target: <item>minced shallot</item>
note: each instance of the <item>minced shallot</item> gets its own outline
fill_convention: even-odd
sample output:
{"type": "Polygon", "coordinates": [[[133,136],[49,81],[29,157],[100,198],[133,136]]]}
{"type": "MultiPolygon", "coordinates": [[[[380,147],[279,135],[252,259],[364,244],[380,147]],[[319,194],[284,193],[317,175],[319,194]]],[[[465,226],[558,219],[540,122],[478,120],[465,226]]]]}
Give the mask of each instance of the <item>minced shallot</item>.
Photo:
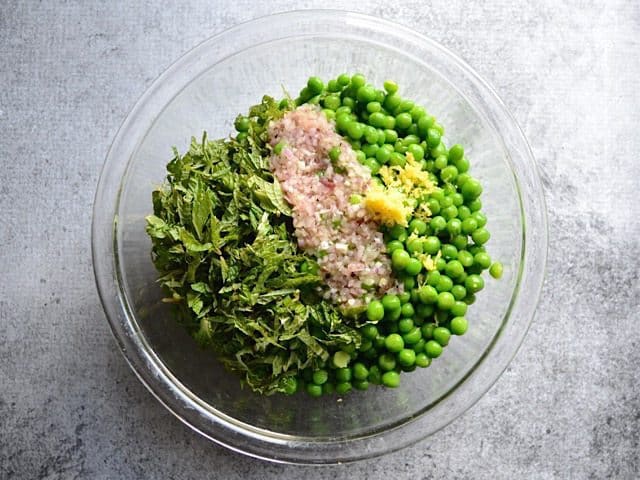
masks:
{"type": "Polygon", "coordinates": [[[279,154],[272,154],[270,161],[271,169],[280,183],[286,200],[292,207],[295,232],[299,247],[317,257],[323,279],[328,288],[324,296],[342,306],[351,307],[360,307],[387,292],[400,292],[402,288],[392,273],[391,266],[379,224],[371,218],[359,199],[364,196],[371,182],[370,171],[358,162],[354,150],[335,130],[334,126],[317,107],[302,106],[285,114],[282,119],[272,122],[269,127],[270,144],[274,146],[283,141],[284,147],[279,154]],[[339,160],[331,162],[328,151],[337,146],[340,150],[339,160]]]}

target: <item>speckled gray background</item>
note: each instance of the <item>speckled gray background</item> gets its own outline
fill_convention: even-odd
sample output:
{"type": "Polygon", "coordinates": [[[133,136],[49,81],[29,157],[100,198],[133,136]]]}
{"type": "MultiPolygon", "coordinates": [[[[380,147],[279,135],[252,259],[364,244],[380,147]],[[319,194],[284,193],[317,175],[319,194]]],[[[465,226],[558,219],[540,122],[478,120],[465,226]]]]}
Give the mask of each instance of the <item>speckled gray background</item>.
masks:
{"type": "Polygon", "coordinates": [[[640,474],[640,330],[638,326],[639,290],[640,84],[640,4],[634,1],[494,2],[440,1],[436,2],[342,1],[234,1],[146,2],[110,1],[10,2],[0,1],[0,384],[0,478],[204,478],[235,479],[470,478],[638,478],[640,474]],[[236,455],[213,445],[188,430],[159,405],[137,380],[115,347],[95,291],[90,256],[90,221],[94,190],[108,145],[131,106],[162,70],[199,41],[241,21],[275,11],[314,7],[346,7],[396,20],[436,39],[462,56],[495,87],[525,131],[540,166],[549,207],[550,250],[548,275],[537,316],[521,349],[506,373],[479,403],[449,427],[420,444],[376,460],[335,467],[315,468],[274,465],[236,455]]]}

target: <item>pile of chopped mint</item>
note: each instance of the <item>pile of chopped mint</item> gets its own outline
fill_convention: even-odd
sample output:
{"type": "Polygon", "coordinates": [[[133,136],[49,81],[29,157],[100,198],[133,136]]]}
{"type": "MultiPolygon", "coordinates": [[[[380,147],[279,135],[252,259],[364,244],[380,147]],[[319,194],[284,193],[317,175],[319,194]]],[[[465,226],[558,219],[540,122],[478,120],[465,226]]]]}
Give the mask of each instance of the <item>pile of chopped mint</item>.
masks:
{"type": "Polygon", "coordinates": [[[298,375],[304,370],[315,370],[327,361],[333,352],[357,349],[362,341],[358,330],[344,322],[344,316],[331,304],[320,299],[317,292],[321,282],[314,259],[298,249],[293,232],[291,213],[278,183],[269,170],[268,159],[270,153],[266,129],[269,121],[280,118],[294,104],[279,102],[266,95],[260,104],[250,109],[246,134],[229,139],[209,140],[205,134],[200,142],[193,138],[188,152],[182,155],[174,148],[174,157],[167,165],[168,174],[165,183],[153,193],[153,215],[147,216],[147,231],[152,241],[152,259],[160,274],[159,282],[167,294],[165,302],[174,303],[180,321],[203,347],[212,349],[227,368],[241,375],[245,383],[255,391],[264,394],[296,392],[298,375]]]}

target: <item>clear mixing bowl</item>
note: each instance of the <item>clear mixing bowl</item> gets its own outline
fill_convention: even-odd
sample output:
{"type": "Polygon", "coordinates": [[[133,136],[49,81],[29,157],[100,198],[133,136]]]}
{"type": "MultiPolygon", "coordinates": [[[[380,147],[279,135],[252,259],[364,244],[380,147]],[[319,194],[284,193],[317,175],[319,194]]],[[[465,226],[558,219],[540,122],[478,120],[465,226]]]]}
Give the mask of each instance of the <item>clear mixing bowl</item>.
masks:
{"type": "Polygon", "coordinates": [[[107,156],[96,195],[92,236],[94,269],[101,299],[117,343],[137,376],[174,415],[207,438],[239,452],[274,461],[302,463],[336,463],[371,457],[401,448],[430,435],[456,418],[481,397],[503,372],[522,341],[534,312],[545,271],[547,228],[543,194],[532,155],[521,131],[494,92],[469,66],[440,45],[404,27],[372,17],[337,11],[299,11],[261,18],[233,28],[202,43],[182,57],[154,82],[124,121],[107,156]],[[241,388],[237,377],[225,371],[209,352],[202,351],[174,321],[157,284],[144,219],[151,211],[151,191],[162,182],[173,144],[184,152],[192,135],[199,138],[205,129],[211,139],[229,135],[234,118],[266,94],[282,97],[283,88],[295,94],[311,74],[330,79],[343,72],[361,72],[376,86],[391,77],[401,85],[401,94],[425,106],[446,128],[446,144],[463,143],[474,174],[484,185],[483,203],[492,236],[489,246],[491,256],[504,262],[504,276],[499,282],[489,279],[468,314],[470,329],[464,337],[456,337],[432,366],[403,376],[400,389],[373,388],[338,399],[335,395],[314,399],[305,395],[263,397],[241,388]]]}

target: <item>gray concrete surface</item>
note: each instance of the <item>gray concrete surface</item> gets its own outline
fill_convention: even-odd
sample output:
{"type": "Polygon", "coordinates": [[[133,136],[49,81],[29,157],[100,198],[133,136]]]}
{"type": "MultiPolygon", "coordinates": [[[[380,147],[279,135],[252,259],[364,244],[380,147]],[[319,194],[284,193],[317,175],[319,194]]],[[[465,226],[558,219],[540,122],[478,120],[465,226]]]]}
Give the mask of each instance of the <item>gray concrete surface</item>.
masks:
{"type": "Polygon", "coordinates": [[[640,437],[639,216],[637,189],[640,185],[640,3],[632,1],[498,2],[437,1],[415,2],[310,0],[261,2],[192,0],[187,2],[69,1],[46,2],[0,1],[0,426],[0,478],[218,478],[223,479],[482,478],[639,478],[640,437]],[[195,43],[238,22],[274,11],[312,7],[347,7],[392,19],[425,33],[457,52],[494,85],[525,131],[541,168],[549,207],[550,229],[549,271],[538,313],[522,348],[505,374],[480,402],[449,427],[414,447],[371,461],[327,468],[274,465],[236,455],[213,445],[188,430],[153,399],[127,367],[111,336],[94,287],[90,256],[90,221],[94,190],[107,147],[130,107],[160,72],[195,43]]]}

